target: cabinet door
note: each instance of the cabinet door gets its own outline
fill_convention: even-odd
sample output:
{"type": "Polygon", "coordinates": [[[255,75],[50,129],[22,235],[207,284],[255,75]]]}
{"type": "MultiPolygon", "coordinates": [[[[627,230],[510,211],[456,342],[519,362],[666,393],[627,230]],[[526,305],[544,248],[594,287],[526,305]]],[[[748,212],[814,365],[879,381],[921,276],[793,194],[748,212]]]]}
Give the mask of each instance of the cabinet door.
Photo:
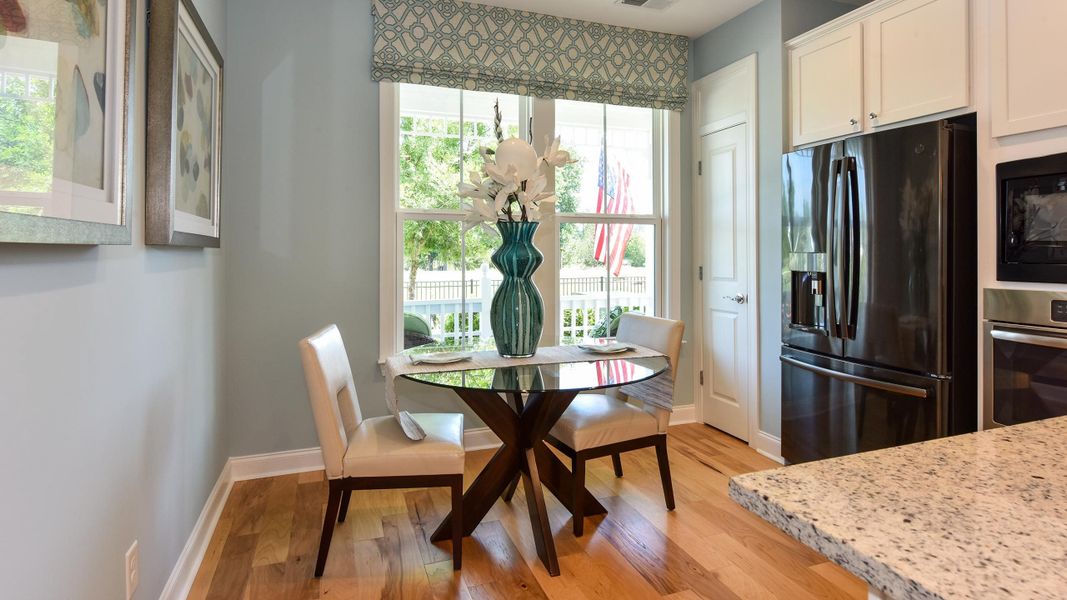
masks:
{"type": "Polygon", "coordinates": [[[866,118],[872,128],[967,106],[969,102],[969,33],[968,0],[909,0],[894,5],[871,16],[865,23],[865,94],[866,118]]]}
{"type": "Polygon", "coordinates": [[[1064,76],[1064,58],[1067,54],[1067,37],[1062,26],[1067,19],[1067,3],[1062,0],[990,0],[990,16],[991,122],[993,135],[997,137],[1067,125],[1067,80],[1064,76]]]}
{"type": "Polygon", "coordinates": [[[790,92],[792,145],[797,146],[861,131],[862,101],[862,23],[855,23],[803,44],[790,50],[790,92]]]}

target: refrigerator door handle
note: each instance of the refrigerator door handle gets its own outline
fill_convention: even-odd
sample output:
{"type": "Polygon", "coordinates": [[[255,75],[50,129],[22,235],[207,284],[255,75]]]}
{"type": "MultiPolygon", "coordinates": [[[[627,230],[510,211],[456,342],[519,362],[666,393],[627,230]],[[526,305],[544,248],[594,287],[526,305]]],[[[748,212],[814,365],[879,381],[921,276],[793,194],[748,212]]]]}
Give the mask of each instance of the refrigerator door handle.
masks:
{"type": "Polygon", "coordinates": [[[848,179],[850,156],[840,159],[839,167],[841,192],[837,215],[836,231],[839,240],[838,251],[835,257],[838,270],[837,279],[840,285],[836,295],[840,300],[840,316],[839,337],[847,340],[850,336],[849,328],[850,318],[849,290],[851,286],[849,279],[850,271],[848,267],[850,250],[849,206],[850,189],[848,179]]]}
{"type": "Polygon", "coordinates": [[[811,364],[786,356],[780,356],[780,362],[818,374],[865,387],[877,389],[916,398],[927,398],[930,394],[926,389],[895,383],[878,380],[846,373],[811,364]]]}
{"type": "Polygon", "coordinates": [[[838,194],[842,159],[835,159],[831,165],[831,175],[826,237],[827,241],[826,282],[826,297],[827,325],[828,333],[831,338],[841,338],[838,316],[838,309],[837,305],[840,294],[836,269],[836,256],[839,250],[837,246],[838,237],[837,230],[838,194]]]}
{"type": "Polygon", "coordinates": [[[859,309],[859,275],[860,253],[859,190],[857,160],[853,157],[848,157],[844,176],[847,180],[849,204],[848,221],[849,250],[847,282],[848,286],[846,301],[849,306],[846,322],[846,338],[855,339],[859,309]]]}

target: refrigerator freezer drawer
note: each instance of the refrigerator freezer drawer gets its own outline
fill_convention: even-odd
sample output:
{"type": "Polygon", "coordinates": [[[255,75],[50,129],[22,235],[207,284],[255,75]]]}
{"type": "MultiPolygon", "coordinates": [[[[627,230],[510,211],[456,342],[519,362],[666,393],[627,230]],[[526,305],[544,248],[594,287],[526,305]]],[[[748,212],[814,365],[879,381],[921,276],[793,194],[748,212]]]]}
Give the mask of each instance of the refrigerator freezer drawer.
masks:
{"type": "Polygon", "coordinates": [[[877,368],[786,348],[782,357],[782,454],[788,463],[793,464],[933,439],[944,435],[944,404],[949,395],[949,381],[877,368]]]}

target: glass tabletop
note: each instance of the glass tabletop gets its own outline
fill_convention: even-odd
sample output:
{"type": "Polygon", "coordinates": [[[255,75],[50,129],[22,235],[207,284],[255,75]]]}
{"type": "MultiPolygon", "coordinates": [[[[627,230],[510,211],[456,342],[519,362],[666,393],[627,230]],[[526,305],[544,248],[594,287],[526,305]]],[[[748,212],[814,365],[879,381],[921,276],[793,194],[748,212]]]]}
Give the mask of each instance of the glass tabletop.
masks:
{"type": "Polygon", "coordinates": [[[455,370],[406,374],[401,377],[417,382],[452,389],[469,389],[498,392],[584,391],[622,386],[650,379],[666,371],[670,365],[665,357],[648,357],[644,358],[619,358],[581,362],[515,366],[488,368],[465,369],[462,363],[457,363],[455,370]]]}

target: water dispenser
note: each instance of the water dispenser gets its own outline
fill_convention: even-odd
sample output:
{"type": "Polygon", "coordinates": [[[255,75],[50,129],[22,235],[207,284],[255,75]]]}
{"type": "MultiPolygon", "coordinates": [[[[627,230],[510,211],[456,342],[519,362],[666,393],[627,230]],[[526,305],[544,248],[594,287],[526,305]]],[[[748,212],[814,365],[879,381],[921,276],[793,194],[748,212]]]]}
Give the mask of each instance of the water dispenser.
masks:
{"type": "Polygon", "coordinates": [[[791,317],[790,326],[796,329],[806,329],[826,330],[825,288],[826,276],[825,272],[809,271],[792,271],[792,280],[791,317]]]}

